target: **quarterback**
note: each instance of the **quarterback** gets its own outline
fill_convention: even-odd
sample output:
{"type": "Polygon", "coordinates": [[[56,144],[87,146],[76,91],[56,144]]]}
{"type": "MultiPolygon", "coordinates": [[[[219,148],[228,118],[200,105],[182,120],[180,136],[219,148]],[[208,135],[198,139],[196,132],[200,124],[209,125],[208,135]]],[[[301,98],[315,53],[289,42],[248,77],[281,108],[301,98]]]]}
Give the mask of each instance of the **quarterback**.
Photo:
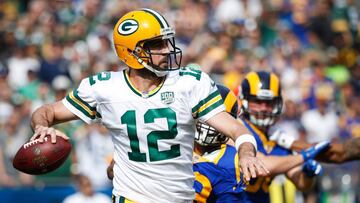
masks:
{"type": "Polygon", "coordinates": [[[34,133],[31,139],[43,139],[46,134],[51,135],[52,142],[56,142],[56,136],[68,137],[64,134],[50,126],[55,124],[81,118],[85,123],[100,122],[109,129],[114,145],[114,164],[113,194],[116,202],[122,201],[147,202],[191,202],[196,195],[193,188],[194,178],[192,167],[192,157],[195,128],[195,122],[199,120],[208,124],[232,139],[236,144],[239,157],[239,165],[243,172],[246,179],[254,178],[258,175],[266,175],[268,171],[261,161],[256,157],[256,141],[246,128],[225,112],[223,101],[213,81],[204,72],[181,66],[182,51],[176,46],[174,37],[175,33],[163,16],[154,10],[148,9],[140,9],[128,13],[121,17],[115,26],[113,34],[115,50],[120,60],[126,64],[127,68],[117,72],[105,72],[83,79],[78,87],[68,94],[62,101],[42,106],[33,113],[31,123],[34,133]]]}

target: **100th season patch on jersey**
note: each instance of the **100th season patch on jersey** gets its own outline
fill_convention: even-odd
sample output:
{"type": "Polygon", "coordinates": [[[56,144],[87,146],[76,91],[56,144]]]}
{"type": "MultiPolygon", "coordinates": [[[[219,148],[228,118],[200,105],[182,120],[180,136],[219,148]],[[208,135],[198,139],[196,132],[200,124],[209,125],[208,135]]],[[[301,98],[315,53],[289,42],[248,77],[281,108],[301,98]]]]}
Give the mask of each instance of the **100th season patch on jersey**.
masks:
{"type": "Polygon", "coordinates": [[[103,73],[84,79],[76,90],[72,91],[63,101],[64,105],[71,111],[87,123],[97,120],[107,127],[113,139],[115,148],[114,157],[116,164],[114,168],[114,194],[123,196],[134,201],[143,202],[151,201],[164,202],[184,202],[193,200],[194,196],[193,186],[194,180],[192,168],[192,154],[195,129],[195,119],[205,121],[225,109],[220,95],[209,76],[197,70],[183,68],[177,71],[172,71],[158,87],[147,93],[140,92],[132,85],[126,71],[103,73]]]}

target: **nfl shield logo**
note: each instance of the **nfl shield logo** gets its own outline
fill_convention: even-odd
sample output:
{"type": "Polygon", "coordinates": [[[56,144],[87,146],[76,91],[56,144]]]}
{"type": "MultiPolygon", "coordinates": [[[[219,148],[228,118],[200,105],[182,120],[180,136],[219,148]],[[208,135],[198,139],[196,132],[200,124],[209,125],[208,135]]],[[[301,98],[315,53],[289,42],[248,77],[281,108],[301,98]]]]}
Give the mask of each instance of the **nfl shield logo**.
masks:
{"type": "Polygon", "coordinates": [[[169,104],[173,102],[174,102],[174,92],[165,92],[161,93],[161,101],[165,104],[169,104]]]}

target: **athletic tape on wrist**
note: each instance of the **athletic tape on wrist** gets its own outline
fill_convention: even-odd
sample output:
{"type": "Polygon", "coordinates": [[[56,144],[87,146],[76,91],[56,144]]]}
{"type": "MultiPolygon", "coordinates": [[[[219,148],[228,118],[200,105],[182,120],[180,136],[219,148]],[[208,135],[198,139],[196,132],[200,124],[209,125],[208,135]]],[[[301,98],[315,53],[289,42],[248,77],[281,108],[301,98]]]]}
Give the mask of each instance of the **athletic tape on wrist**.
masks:
{"type": "Polygon", "coordinates": [[[256,151],[257,151],[257,143],[254,137],[255,136],[253,136],[249,134],[244,134],[240,136],[236,139],[235,144],[236,149],[238,150],[241,144],[243,144],[245,142],[249,142],[254,146],[256,151]]]}

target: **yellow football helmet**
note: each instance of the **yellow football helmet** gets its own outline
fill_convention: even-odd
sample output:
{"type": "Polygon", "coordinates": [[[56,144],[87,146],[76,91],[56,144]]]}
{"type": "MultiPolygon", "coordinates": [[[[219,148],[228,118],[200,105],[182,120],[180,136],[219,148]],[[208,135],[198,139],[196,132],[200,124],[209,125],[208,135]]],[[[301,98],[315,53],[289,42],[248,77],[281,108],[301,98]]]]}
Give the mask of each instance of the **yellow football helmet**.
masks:
{"type": "Polygon", "coordinates": [[[277,118],[281,115],[283,107],[283,101],[281,93],[281,87],[279,78],[273,73],[268,72],[264,71],[260,71],[256,72],[251,72],[247,74],[241,84],[240,89],[241,108],[243,116],[255,125],[259,127],[264,127],[266,128],[274,124],[277,118]],[[260,103],[265,102],[272,107],[272,111],[270,112],[259,111],[255,109],[251,109],[249,106],[249,101],[260,103]]]}
{"type": "Polygon", "coordinates": [[[169,71],[179,69],[181,64],[182,53],[181,49],[175,46],[175,32],[173,28],[171,28],[166,20],[162,15],[155,11],[150,9],[144,8],[144,9],[132,11],[124,15],[115,25],[113,33],[114,44],[118,58],[131,68],[136,69],[148,68],[147,69],[153,72],[158,76],[165,76],[169,71]],[[168,68],[161,68],[152,63],[152,55],[167,55],[168,68]],[[163,43],[165,42],[169,49],[169,53],[157,53],[151,52],[149,48],[154,44],[158,43],[163,43]]]}
{"type": "MultiPolygon", "coordinates": [[[[215,129],[200,121],[198,121],[196,125],[195,140],[199,145],[204,146],[214,147],[218,146],[227,142],[228,138],[228,137],[224,135],[215,129]]],[[[238,110],[238,105],[237,98],[233,92],[228,88],[222,85],[218,84],[217,83],[217,88],[221,96],[225,106],[226,110],[232,117],[237,118],[238,110]]]]}

